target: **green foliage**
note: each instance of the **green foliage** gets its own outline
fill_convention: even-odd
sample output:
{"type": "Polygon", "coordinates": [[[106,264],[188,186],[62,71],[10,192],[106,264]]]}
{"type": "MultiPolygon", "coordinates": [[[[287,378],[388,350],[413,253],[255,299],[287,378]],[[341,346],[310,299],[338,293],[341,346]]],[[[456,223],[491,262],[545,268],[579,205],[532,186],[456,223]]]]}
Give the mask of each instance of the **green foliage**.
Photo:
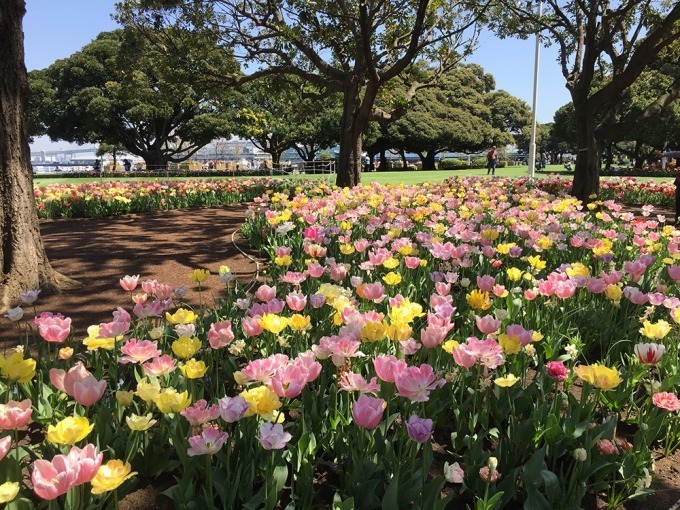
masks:
{"type": "MultiPolygon", "coordinates": [[[[222,113],[227,96],[220,94],[222,103],[210,98],[212,91],[181,67],[175,67],[162,51],[131,29],[101,33],[95,40],[68,58],[58,61],[45,70],[32,72],[29,76],[31,95],[28,119],[41,119],[31,123],[31,132],[35,134],[47,133],[51,138],[80,143],[103,142],[144,158],[149,167],[163,166],[169,161],[182,161],[215,137],[229,133],[229,117],[222,113]]],[[[188,35],[182,38],[170,38],[182,49],[188,62],[205,60],[203,72],[218,70],[226,75],[238,72],[238,66],[228,54],[220,53],[219,58],[211,56],[209,39],[188,35]]]]}

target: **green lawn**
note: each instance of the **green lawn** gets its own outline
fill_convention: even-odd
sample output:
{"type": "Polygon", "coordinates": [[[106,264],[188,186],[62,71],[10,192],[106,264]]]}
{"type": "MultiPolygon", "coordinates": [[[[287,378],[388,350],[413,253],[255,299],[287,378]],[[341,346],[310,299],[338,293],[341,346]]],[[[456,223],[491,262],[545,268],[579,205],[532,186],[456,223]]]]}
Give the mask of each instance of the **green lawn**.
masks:
{"type": "MultiPolygon", "coordinates": [[[[477,176],[486,177],[486,169],[472,169],[470,170],[442,170],[395,172],[366,172],[362,174],[362,183],[368,183],[377,182],[383,184],[401,184],[410,185],[425,182],[440,182],[452,176],[477,176]]],[[[86,183],[102,180],[95,178],[75,178],[71,177],[53,178],[46,178],[34,177],[34,183],[38,185],[44,185],[68,183],[86,183]]],[[[496,169],[496,175],[504,177],[522,177],[527,175],[527,166],[512,166],[496,169]]],[[[570,179],[574,174],[565,171],[562,165],[548,165],[545,172],[537,173],[536,177],[551,175],[559,175],[570,179]]],[[[312,179],[322,179],[331,183],[335,183],[335,177],[327,175],[301,175],[297,176],[277,176],[276,178],[311,180],[312,179]]],[[[165,180],[165,178],[117,177],[103,180],[138,180],[165,180]]],[[[652,180],[658,183],[672,180],[672,177],[653,177],[652,180]]],[[[172,180],[181,180],[192,179],[191,177],[176,177],[172,180]]],[[[211,177],[215,179],[221,179],[227,177],[211,177]]]]}

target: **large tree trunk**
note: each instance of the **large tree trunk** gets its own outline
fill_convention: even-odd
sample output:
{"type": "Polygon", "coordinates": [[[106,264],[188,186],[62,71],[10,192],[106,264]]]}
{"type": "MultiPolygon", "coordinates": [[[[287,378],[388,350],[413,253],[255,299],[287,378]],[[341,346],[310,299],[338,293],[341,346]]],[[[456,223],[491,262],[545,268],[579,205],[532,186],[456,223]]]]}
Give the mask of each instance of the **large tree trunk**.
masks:
{"type": "Polygon", "coordinates": [[[25,0],[3,0],[0,4],[0,92],[0,262],[2,269],[0,292],[1,299],[0,309],[4,310],[18,302],[20,293],[32,289],[55,290],[76,283],[53,270],[47,258],[41,238],[34,196],[29,144],[24,114],[24,105],[27,89],[27,77],[24,59],[22,19],[26,11],[25,0]]]}
{"type": "Polygon", "coordinates": [[[380,152],[380,163],[379,168],[380,166],[381,171],[387,171],[387,162],[386,151],[387,150],[383,149],[380,152]]]}
{"type": "Polygon", "coordinates": [[[599,192],[599,177],[601,148],[595,136],[595,121],[587,101],[578,101],[575,97],[574,102],[576,121],[577,153],[572,190],[572,195],[587,203],[592,195],[599,192]]]}
{"type": "Polygon", "coordinates": [[[146,166],[146,170],[151,171],[163,171],[167,169],[168,165],[168,159],[161,150],[147,153],[142,156],[145,162],[146,166]]]}
{"type": "Polygon", "coordinates": [[[421,159],[423,165],[422,168],[424,170],[436,170],[436,159],[435,161],[436,154],[434,150],[429,150],[431,151],[427,151],[421,159]]]}
{"type": "Polygon", "coordinates": [[[345,88],[343,96],[343,114],[341,120],[341,133],[340,148],[336,182],[339,187],[353,187],[361,183],[362,134],[369,118],[361,113],[361,90],[357,83],[345,88]]]}

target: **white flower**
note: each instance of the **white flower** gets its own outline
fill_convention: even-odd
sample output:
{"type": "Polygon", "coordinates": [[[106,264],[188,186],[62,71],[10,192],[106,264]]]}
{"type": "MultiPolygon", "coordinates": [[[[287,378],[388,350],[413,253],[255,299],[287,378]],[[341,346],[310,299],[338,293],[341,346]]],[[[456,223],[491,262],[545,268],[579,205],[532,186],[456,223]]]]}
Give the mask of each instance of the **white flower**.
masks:
{"type": "Polygon", "coordinates": [[[509,313],[507,310],[498,308],[494,312],[495,319],[502,322],[503,321],[508,317],[509,313]]]}
{"type": "Polygon", "coordinates": [[[37,289],[33,290],[30,290],[20,294],[19,296],[23,303],[30,305],[34,303],[37,299],[41,291],[41,289],[37,289]]]}
{"type": "Polygon", "coordinates": [[[573,457],[578,461],[583,462],[586,460],[588,456],[587,451],[583,448],[576,448],[573,453],[573,457]]]}
{"type": "Polygon", "coordinates": [[[578,348],[573,344],[569,344],[565,349],[566,354],[572,359],[576,359],[578,355],[578,348]]]}
{"type": "Polygon", "coordinates": [[[498,459],[495,457],[490,457],[488,461],[488,466],[490,471],[494,471],[497,469],[498,465],[498,459]]]}
{"type": "Polygon", "coordinates": [[[149,331],[149,337],[153,340],[157,340],[161,338],[163,334],[164,328],[161,326],[157,326],[159,327],[155,327],[149,331]]]}
{"type": "Polygon", "coordinates": [[[190,323],[191,324],[178,324],[175,328],[176,333],[180,337],[192,337],[195,333],[195,325],[190,323]]]}
{"type": "Polygon", "coordinates": [[[447,462],[445,462],[444,467],[444,475],[447,482],[452,483],[458,484],[463,483],[464,473],[458,462],[456,462],[451,465],[447,462]]]}
{"type": "Polygon", "coordinates": [[[21,320],[24,314],[24,313],[23,309],[19,306],[16,307],[7,309],[7,314],[6,312],[5,317],[9,318],[12,321],[16,321],[14,322],[21,320]]]}
{"type": "Polygon", "coordinates": [[[462,287],[467,288],[471,283],[470,279],[468,278],[462,278],[460,282],[462,287]]]}

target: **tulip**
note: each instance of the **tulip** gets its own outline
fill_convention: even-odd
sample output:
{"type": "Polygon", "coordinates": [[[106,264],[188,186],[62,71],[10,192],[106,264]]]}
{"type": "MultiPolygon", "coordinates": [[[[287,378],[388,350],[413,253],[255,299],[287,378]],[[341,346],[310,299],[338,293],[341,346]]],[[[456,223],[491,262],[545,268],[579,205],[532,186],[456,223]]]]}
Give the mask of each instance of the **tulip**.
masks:
{"type": "Polygon", "coordinates": [[[23,309],[19,306],[12,308],[8,308],[5,317],[9,318],[11,321],[16,322],[22,319],[24,314],[24,313],[23,309]]]}
{"type": "Polygon", "coordinates": [[[434,372],[430,365],[424,364],[419,367],[413,366],[405,368],[401,373],[396,376],[395,381],[399,396],[405,397],[412,401],[419,402],[424,402],[429,400],[429,391],[442,386],[446,383],[444,379],[435,380],[438,374],[434,372]]]}
{"type": "Polygon", "coordinates": [[[139,340],[132,338],[121,347],[121,353],[125,355],[119,359],[119,364],[137,363],[142,364],[153,358],[161,355],[157,342],[154,342],[146,340],[139,340]]]}
{"type": "Polygon", "coordinates": [[[192,426],[198,426],[216,419],[220,414],[220,408],[217,406],[209,406],[205,400],[201,399],[191,406],[181,411],[181,415],[185,417],[192,426]]]}
{"type": "Polygon", "coordinates": [[[276,297],[277,287],[271,287],[265,284],[262,284],[255,293],[255,295],[260,301],[264,302],[268,302],[276,297]]]}
{"type": "Polygon", "coordinates": [[[180,370],[186,379],[197,379],[202,378],[205,374],[207,370],[206,364],[202,361],[198,361],[192,358],[193,359],[188,360],[184,365],[180,366],[180,370]]]}
{"type": "Polygon", "coordinates": [[[129,428],[134,431],[145,431],[152,427],[158,420],[152,419],[152,414],[150,413],[144,416],[140,416],[135,414],[131,414],[130,416],[126,417],[126,422],[129,428]]]}
{"type": "Polygon", "coordinates": [[[475,316],[475,320],[477,328],[484,334],[492,334],[499,330],[502,323],[494,318],[492,315],[486,315],[483,317],[475,316]]]}
{"type": "Polygon", "coordinates": [[[76,468],[77,476],[74,485],[79,485],[91,481],[96,474],[103,460],[103,453],[96,453],[96,447],[92,444],[88,444],[82,449],[74,446],[68,454],[67,459],[70,464],[76,468]]]}
{"type": "Polygon", "coordinates": [[[444,467],[444,475],[447,482],[452,483],[459,484],[463,483],[464,477],[464,472],[460,466],[458,462],[456,462],[451,465],[447,462],[445,462],[444,467]]]}
{"type": "Polygon", "coordinates": [[[231,343],[234,339],[231,322],[227,320],[227,321],[213,323],[207,335],[210,346],[214,349],[220,349],[225,347],[231,343]]]}
{"type": "Polygon", "coordinates": [[[56,315],[42,320],[38,328],[39,333],[44,340],[53,343],[63,343],[70,334],[71,324],[71,318],[64,318],[56,315]]]}
{"type": "Polygon", "coordinates": [[[2,377],[10,379],[16,382],[22,383],[29,382],[35,375],[36,361],[32,359],[23,359],[23,351],[17,351],[6,358],[0,354],[0,370],[2,374],[2,377]]]}
{"type": "Polygon", "coordinates": [[[394,382],[397,375],[403,371],[407,366],[405,360],[398,360],[395,356],[389,355],[378,355],[373,360],[373,365],[376,371],[377,376],[383,381],[388,382],[394,382]]]}
{"type": "Polygon", "coordinates": [[[635,345],[634,350],[640,362],[647,365],[656,365],[662,357],[665,351],[665,347],[666,346],[654,343],[643,343],[635,345]]]}
{"type": "Polygon", "coordinates": [[[352,404],[352,415],[355,422],[359,427],[371,430],[377,427],[382,418],[386,403],[383,399],[370,397],[366,395],[362,395],[352,404]]]}
{"type": "Polygon", "coordinates": [[[265,450],[276,450],[284,448],[287,443],[289,442],[292,437],[290,433],[284,431],[283,426],[279,424],[274,424],[265,422],[261,425],[258,439],[260,443],[265,450]]]}
{"type": "Polygon", "coordinates": [[[147,375],[158,377],[168,374],[175,370],[177,361],[168,355],[163,355],[150,362],[145,363],[143,367],[147,375]]]}
{"type": "Polygon", "coordinates": [[[96,475],[92,480],[92,494],[99,494],[116,489],[125,481],[138,473],[131,471],[131,467],[129,463],[124,463],[119,460],[111,460],[105,464],[100,466],[96,475]]]}
{"type": "Polygon", "coordinates": [[[85,407],[89,407],[93,405],[101,399],[107,386],[106,380],[98,381],[92,376],[88,376],[87,378],[74,384],[73,392],[73,396],[77,403],[85,407]]]}
{"type": "Polygon", "coordinates": [[[33,470],[31,476],[34,492],[41,498],[47,500],[52,500],[66,493],[74,486],[78,476],[77,467],[72,465],[64,455],[56,455],[51,462],[43,459],[36,460],[33,465],[33,470]]]}
{"type": "Polygon", "coordinates": [[[500,387],[510,387],[517,383],[520,379],[513,374],[509,374],[505,377],[498,377],[494,380],[494,384],[500,387]]]}
{"type": "Polygon", "coordinates": [[[154,399],[154,402],[160,411],[165,414],[172,413],[177,413],[187,408],[191,403],[191,399],[188,395],[187,391],[180,393],[174,388],[166,388],[159,393],[154,399]]]}
{"type": "Polygon", "coordinates": [[[120,286],[126,291],[132,291],[138,286],[139,275],[134,276],[126,275],[125,277],[119,280],[120,286]]]}
{"type": "Polygon", "coordinates": [[[126,391],[120,390],[115,393],[116,400],[119,404],[125,407],[129,406],[132,403],[135,393],[131,391],[126,391]]]}
{"type": "Polygon", "coordinates": [[[7,430],[18,429],[27,425],[31,421],[32,407],[31,409],[31,399],[26,399],[20,402],[11,400],[6,404],[0,404],[0,428],[7,430]]]}
{"type": "Polygon", "coordinates": [[[0,484],[0,504],[7,503],[11,501],[16,497],[19,492],[20,487],[19,483],[15,482],[7,482],[0,484]]]}
{"type": "Polygon", "coordinates": [[[199,283],[199,284],[204,282],[208,279],[210,275],[210,271],[203,269],[194,269],[194,271],[187,276],[191,281],[195,283],[199,283]]]}
{"type": "Polygon", "coordinates": [[[565,366],[563,362],[559,361],[551,361],[546,364],[546,372],[550,378],[556,381],[565,381],[570,371],[565,366]]]}
{"type": "Polygon", "coordinates": [[[609,390],[616,388],[622,381],[616,369],[611,369],[598,364],[591,365],[582,365],[575,368],[574,373],[581,379],[600,389],[609,390]]]}
{"type": "Polygon", "coordinates": [[[655,393],[652,398],[652,400],[655,406],[661,409],[664,409],[673,412],[680,410],[680,399],[674,394],[666,392],[659,393],[655,393]]]}
{"type": "Polygon", "coordinates": [[[409,419],[406,424],[408,434],[411,439],[421,444],[426,442],[431,437],[433,430],[433,421],[430,419],[423,419],[414,414],[409,419]]]}
{"type": "Polygon", "coordinates": [[[195,355],[202,346],[201,342],[198,338],[194,337],[193,338],[187,337],[180,337],[172,343],[171,347],[174,354],[178,357],[184,359],[190,358],[195,355]]]}
{"type": "Polygon", "coordinates": [[[37,300],[40,293],[41,293],[41,289],[33,289],[35,290],[30,290],[20,294],[19,296],[22,302],[27,305],[31,305],[37,300]]]}
{"type": "Polygon", "coordinates": [[[201,434],[193,436],[188,439],[190,446],[187,451],[188,455],[192,457],[199,455],[212,455],[218,452],[222,447],[224,443],[228,438],[228,434],[212,427],[207,427],[203,429],[201,434]]]}
{"type": "Polygon", "coordinates": [[[241,396],[234,397],[224,397],[218,400],[220,417],[227,423],[232,423],[241,419],[249,408],[250,404],[241,396]]]}
{"type": "Polygon", "coordinates": [[[6,456],[10,449],[12,444],[12,437],[10,436],[5,436],[4,438],[0,439],[0,461],[6,456]]]}
{"type": "Polygon", "coordinates": [[[72,445],[82,440],[93,430],[95,424],[90,424],[86,417],[66,417],[55,425],[48,425],[47,440],[54,443],[65,445],[72,445]]]}

